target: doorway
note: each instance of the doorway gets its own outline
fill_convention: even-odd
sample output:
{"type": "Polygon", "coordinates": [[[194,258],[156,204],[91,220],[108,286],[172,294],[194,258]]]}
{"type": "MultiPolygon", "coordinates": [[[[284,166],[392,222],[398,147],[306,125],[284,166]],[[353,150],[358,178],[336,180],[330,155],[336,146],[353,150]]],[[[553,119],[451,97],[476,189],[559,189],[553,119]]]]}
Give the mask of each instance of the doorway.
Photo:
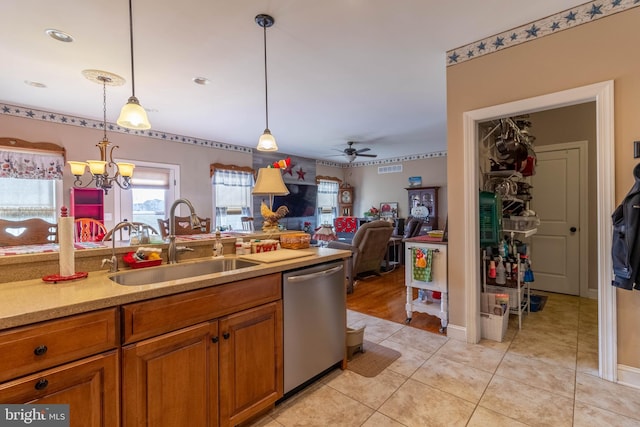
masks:
{"type": "Polygon", "coordinates": [[[611,266],[611,235],[610,212],[614,210],[613,113],[613,81],[607,81],[564,91],[467,112],[463,113],[464,139],[464,163],[462,167],[465,191],[465,230],[466,228],[464,255],[468,261],[465,265],[466,329],[467,342],[478,342],[480,338],[479,292],[480,275],[478,251],[479,245],[478,205],[478,158],[477,153],[478,123],[500,117],[511,116],[592,101],[596,101],[597,141],[596,153],[597,173],[597,231],[598,253],[598,324],[599,346],[599,374],[601,378],[611,381],[616,381],[617,362],[616,345],[616,303],[614,290],[610,284],[611,266]]]}

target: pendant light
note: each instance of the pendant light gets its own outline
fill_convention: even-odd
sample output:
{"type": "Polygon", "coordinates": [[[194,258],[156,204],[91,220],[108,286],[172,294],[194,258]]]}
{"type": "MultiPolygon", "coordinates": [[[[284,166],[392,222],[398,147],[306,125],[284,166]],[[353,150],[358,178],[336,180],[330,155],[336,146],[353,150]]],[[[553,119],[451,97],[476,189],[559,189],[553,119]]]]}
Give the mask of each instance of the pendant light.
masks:
{"type": "Polygon", "coordinates": [[[132,2],[132,0],[129,0],[129,20],[130,42],[131,81],[132,83],[132,95],[121,109],[120,115],[117,120],[117,124],[128,129],[141,130],[150,129],[151,126],[146,112],[135,95],[134,59],[133,45],[134,47],[133,37],[132,2]]]}
{"type": "Polygon", "coordinates": [[[274,18],[269,15],[264,14],[260,14],[255,17],[255,21],[259,26],[263,28],[264,52],[264,68],[265,90],[265,118],[266,124],[264,132],[260,137],[257,147],[257,151],[267,151],[271,152],[279,150],[278,149],[275,138],[270,132],[268,124],[268,91],[267,68],[267,56],[266,33],[266,28],[270,27],[275,23],[274,18]]]}

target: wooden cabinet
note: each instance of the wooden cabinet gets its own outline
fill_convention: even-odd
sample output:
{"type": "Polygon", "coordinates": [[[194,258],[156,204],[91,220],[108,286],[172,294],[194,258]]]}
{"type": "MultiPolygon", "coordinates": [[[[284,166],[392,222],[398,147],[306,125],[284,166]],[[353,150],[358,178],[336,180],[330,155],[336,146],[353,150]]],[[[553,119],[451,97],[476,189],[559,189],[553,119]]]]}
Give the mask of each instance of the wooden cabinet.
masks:
{"type": "Polygon", "coordinates": [[[0,402],[17,404],[27,403],[70,404],[70,425],[76,427],[118,426],[120,422],[119,400],[119,361],[117,347],[117,322],[114,308],[7,330],[0,333],[0,382],[0,402]]]}
{"type": "Polygon", "coordinates": [[[104,223],[104,193],[102,189],[78,188],[71,188],[70,192],[70,215],[76,218],[92,218],[104,223]]]}
{"type": "Polygon", "coordinates": [[[220,319],[220,426],[234,426],[271,406],[283,394],[283,365],[282,308],[281,302],[274,302],[220,319]]]}
{"type": "Polygon", "coordinates": [[[11,381],[0,384],[0,401],[4,404],[69,404],[70,427],[111,427],[120,425],[119,398],[119,368],[117,350],[109,352],[70,363],[11,381]]]}
{"type": "Polygon", "coordinates": [[[434,229],[438,229],[438,191],[439,187],[410,187],[406,189],[408,193],[408,207],[409,215],[408,219],[415,217],[420,218],[424,220],[423,227],[429,230],[434,229]]]}
{"type": "Polygon", "coordinates": [[[283,376],[281,274],[274,274],[123,306],[124,341],[129,342],[144,339],[123,347],[123,422],[125,426],[227,426],[236,425],[269,408],[283,395],[283,376]]]}
{"type": "Polygon", "coordinates": [[[189,327],[153,338],[125,347],[122,352],[123,368],[123,425],[128,426],[164,426],[168,427],[187,426],[216,426],[218,421],[218,341],[217,322],[208,322],[189,327]]]}

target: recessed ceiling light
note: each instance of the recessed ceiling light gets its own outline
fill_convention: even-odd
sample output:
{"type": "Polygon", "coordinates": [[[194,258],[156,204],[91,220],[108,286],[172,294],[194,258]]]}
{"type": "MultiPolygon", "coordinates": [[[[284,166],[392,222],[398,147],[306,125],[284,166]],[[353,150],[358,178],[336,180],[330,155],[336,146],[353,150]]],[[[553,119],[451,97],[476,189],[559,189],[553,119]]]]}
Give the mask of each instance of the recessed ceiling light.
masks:
{"type": "Polygon", "coordinates": [[[27,85],[38,88],[44,88],[48,87],[43,83],[26,80],[23,82],[27,85]]]}
{"type": "Polygon", "coordinates": [[[210,80],[204,77],[195,77],[191,80],[193,80],[193,82],[199,85],[208,85],[210,82],[210,80]]]}
{"type": "Polygon", "coordinates": [[[73,36],[62,31],[54,29],[46,29],[45,32],[48,35],[52,38],[59,41],[64,42],[73,42],[74,40],[73,36]]]}

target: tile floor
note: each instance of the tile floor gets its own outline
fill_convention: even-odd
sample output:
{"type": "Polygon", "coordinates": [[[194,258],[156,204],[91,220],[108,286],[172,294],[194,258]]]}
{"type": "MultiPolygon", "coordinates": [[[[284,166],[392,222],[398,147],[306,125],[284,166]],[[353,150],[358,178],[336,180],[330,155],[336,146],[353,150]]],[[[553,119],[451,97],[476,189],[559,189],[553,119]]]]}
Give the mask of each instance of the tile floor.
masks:
{"type": "Polygon", "coordinates": [[[517,330],[517,317],[512,315],[504,342],[484,340],[474,345],[349,310],[348,323],[351,328],[366,325],[364,338],[397,350],[403,355],[375,378],[366,378],[347,370],[335,370],[278,406],[251,425],[257,427],[331,426],[549,426],[640,426],[640,390],[601,380],[597,376],[597,303],[593,300],[554,294],[550,294],[543,310],[524,317],[522,330],[517,330]]]}

